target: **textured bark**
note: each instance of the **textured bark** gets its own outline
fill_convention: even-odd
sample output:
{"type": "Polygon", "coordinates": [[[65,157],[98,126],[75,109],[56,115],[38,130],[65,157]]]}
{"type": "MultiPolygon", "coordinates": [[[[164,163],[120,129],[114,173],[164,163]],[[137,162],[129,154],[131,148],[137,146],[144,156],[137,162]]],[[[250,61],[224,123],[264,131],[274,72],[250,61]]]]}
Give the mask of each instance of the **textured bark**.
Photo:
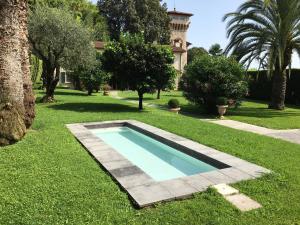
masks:
{"type": "Polygon", "coordinates": [[[157,94],[157,99],[160,99],[161,91],[161,89],[158,89],[157,94]]]}
{"type": "Polygon", "coordinates": [[[285,102],[286,88],[287,84],[286,70],[282,71],[282,73],[279,69],[279,71],[275,71],[273,78],[272,95],[271,102],[269,105],[269,107],[270,109],[283,110],[285,109],[285,102]]]}
{"type": "Polygon", "coordinates": [[[25,124],[27,128],[30,128],[32,124],[35,117],[35,97],[33,92],[32,83],[30,75],[29,60],[29,55],[28,34],[27,25],[28,11],[28,7],[27,0],[23,0],[25,1],[20,1],[19,19],[20,23],[20,27],[21,33],[20,31],[21,53],[22,64],[23,80],[24,98],[25,116],[25,124]]]}
{"type": "Polygon", "coordinates": [[[44,63],[44,67],[43,68],[44,72],[43,73],[45,77],[44,78],[44,84],[46,89],[46,93],[44,97],[42,98],[41,102],[46,103],[50,103],[55,101],[54,97],[54,93],[57,85],[59,81],[60,68],[61,67],[57,65],[56,67],[51,66],[51,64],[44,63]]]}
{"type": "Polygon", "coordinates": [[[139,110],[143,110],[143,93],[138,91],[139,101],[139,110]]]}
{"type": "Polygon", "coordinates": [[[20,35],[20,29],[19,16],[20,4],[25,1],[17,0],[1,0],[0,3],[0,73],[0,145],[5,145],[13,143],[20,140],[26,134],[26,128],[24,120],[25,111],[23,103],[24,99],[23,84],[22,65],[20,35]]]}

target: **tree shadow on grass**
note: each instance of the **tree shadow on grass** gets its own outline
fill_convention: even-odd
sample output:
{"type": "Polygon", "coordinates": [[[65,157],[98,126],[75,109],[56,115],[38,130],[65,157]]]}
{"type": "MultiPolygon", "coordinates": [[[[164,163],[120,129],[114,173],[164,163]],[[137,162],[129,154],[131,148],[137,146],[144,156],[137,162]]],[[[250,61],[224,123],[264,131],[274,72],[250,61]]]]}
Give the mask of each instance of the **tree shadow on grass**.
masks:
{"type": "Polygon", "coordinates": [[[132,106],[119,104],[107,103],[66,103],[62,104],[50,105],[47,107],[56,110],[70,111],[79,112],[108,112],[112,113],[131,112],[139,112],[138,108],[132,106]]]}
{"type": "Polygon", "coordinates": [[[88,94],[84,92],[67,92],[59,91],[55,91],[55,95],[53,96],[57,95],[66,96],[88,96],[88,94]]]}
{"type": "Polygon", "coordinates": [[[247,107],[247,108],[229,109],[227,115],[230,116],[239,116],[243,117],[243,116],[247,117],[266,118],[282,117],[295,116],[299,116],[300,118],[300,109],[297,113],[297,111],[278,111],[262,107],[247,107]]]}

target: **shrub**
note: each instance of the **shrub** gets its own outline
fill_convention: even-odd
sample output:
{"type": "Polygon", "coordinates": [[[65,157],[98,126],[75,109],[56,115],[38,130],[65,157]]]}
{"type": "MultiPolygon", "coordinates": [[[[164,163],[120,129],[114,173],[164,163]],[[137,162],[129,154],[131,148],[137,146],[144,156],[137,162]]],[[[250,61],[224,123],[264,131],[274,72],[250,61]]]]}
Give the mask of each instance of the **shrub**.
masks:
{"type": "Polygon", "coordinates": [[[200,105],[204,105],[208,113],[216,113],[216,99],[221,96],[238,101],[247,94],[247,84],[244,80],[245,72],[241,64],[240,64],[232,57],[228,58],[224,56],[214,57],[208,55],[204,55],[197,58],[190,64],[186,67],[186,71],[181,80],[181,87],[184,93],[184,96],[190,101],[200,105]]]}
{"type": "Polygon", "coordinates": [[[219,97],[218,99],[217,97],[216,104],[220,106],[227,105],[228,103],[228,99],[225,97],[219,97]]]}
{"type": "Polygon", "coordinates": [[[107,84],[105,84],[105,86],[104,84],[102,88],[103,90],[103,91],[107,92],[111,90],[111,86],[107,84]]]}
{"type": "Polygon", "coordinates": [[[169,108],[174,108],[172,109],[176,108],[179,108],[180,104],[178,100],[176,99],[170,99],[168,103],[169,108]]]}

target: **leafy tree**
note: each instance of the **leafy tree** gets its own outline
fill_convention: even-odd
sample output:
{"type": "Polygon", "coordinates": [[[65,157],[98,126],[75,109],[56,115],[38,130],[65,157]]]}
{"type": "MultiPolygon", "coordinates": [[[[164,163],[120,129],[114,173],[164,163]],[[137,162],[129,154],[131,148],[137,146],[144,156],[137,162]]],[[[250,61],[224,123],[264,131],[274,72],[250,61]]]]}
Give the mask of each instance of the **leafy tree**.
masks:
{"type": "Polygon", "coordinates": [[[116,0],[98,0],[98,6],[101,14],[106,18],[110,35],[113,40],[119,40],[121,33],[125,33],[128,32],[132,34],[144,33],[144,38],[147,43],[152,43],[155,41],[162,44],[169,44],[170,38],[170,32],[169,25],[170,19],[167,13],[167,8],[166,4],[161,4],[161,0],[122,0],[124,1],[116,0]]]}
{"type": "Polygon", "coordinates": [[[153,75],[154,80],[156,89],[157,89],[157,99],[160,99],[160,96],[161,90],[168,89],[166,88],[171,89],[173,88],[175,83],[175,79],[177,75],[177,72],[173,65],[172,65],[174,61],[174,55],[171,48],[169,46],[165,46],[153,45],[149,50],[147,60],[152,63],[150,63],[148,68],[149,70],[153,75]]]}
{"type": "Polygon", "coordinates": [[[272,96],[269,108],[281,110],[285,108],[285,101],[287,73],[287,68],[291,63],[293,51],[296,51],[300,56],[300,34],[299,30],[300,16],[300,0],[258,0],[256,1],[247,1],[239,7],[236,12],[227,14],[223,20],[229,19],[228,24],[228,37],[230,37],[230,42],[225,51],[227,54],[231,52],[234,55],[244,64],[250,65],[252,61],[259,58],[263,63],[267,58],[270,75],[273,75],[273,81],[272,96]]]}
{"type": "Polygon", "coordinates": [[[32,48],[33,53],[43,61],[43,71],[42,76],[44,84],[46,88],[46,94],[41,101],[46,102],[50,102],[54,100],[54,91],[58,83],[61,65],[65,69],[74,70],[79,66],[83,66],[87,68],[92,65],[95,59],[95,51],[92,45],[92,40],[89,31],[85,28],[66,11],[65,10],[45,7],[38,7],[35,11],[30,14],[29,27],[29,38],[32,48]]]}
{"type": "Polygon", "coordinates": [[[188,55],[188,64],[190,64],[195,58],[200,57],[203,55],[208,54],[208,52],[202,47],[194,47],[190,49],[189,48],[187,53],[188,55]]]}
{"type": "Polygon", "coordinates": [[[182,77],[181,86],[184,92],[184,96],[189,100],[194,103],[205,106],[208,112],[215,112],[216,108],[216,101],[218,97],[226,97],[231,99],[240,100],[247,92],[247,83],[243,80],[244,74],[244,70],[241,64],[240,64],[233,58],[226,58],[225,56],[215,57],[208,55],[204,55],[197,58],[190,64],[186,67],[186,71],[182,77]]]}
{"type": "Polygon", "coordinates": [[[108,40],[107,24],[104,18],[99,13],[96,5],[87,0],[29,0],[29,4],[33,12],[38,6],[44,7],[46,6],[52,8],[56,8],[66,10],[70,12],[74,17],[82,22],[93,34],[95,40],[108,40]]]}
{"type": "Polygon", "coordinates": [[[97,54],[97,61],[96,59],[95,64],[92,68],[88,69],[81,68],[76,71],[75,73],[79,80],[83,84],[85,89],[88,91],[88,95],[92,95],[94,89],[97,93],[100,89],[100,86],[109,82],[110,78],[110,74],[105,72],[102,67],[101,56],[100,54],[97,54]]]}
{"type": "Polygon", "coordinates": [[[112,72],[122,85],[122,89],[128,88],[131,90],[138,92],[139,100],[139,109],[143,110],[143,94],[152,92],[156,89],[158,84],[162,87],[168,84],[171,77],[173,76],[170,63],[172,58],[169,47],[164,47],[151,44],[146,44],[142,36],[140,35],[127,35],[121,36],[121,37],[119,42],[114,41],[107,46],[103,54],[103,67],[108,72],[112,72]],[[160,77],[158,82],[157,72],[160,71],[160,76],[166,76],[166,79],[160,77]],[[157,60],[157,56],[161,58],[162,61],[157,60]]]}
{"type": "Polygon", "coordinates": [[[215,44],[211,46],[209,50],[209,54],[211,54],[213,56],[219,56],[223,55],[223,50],[220,45],[221,44],[215,44]]]}

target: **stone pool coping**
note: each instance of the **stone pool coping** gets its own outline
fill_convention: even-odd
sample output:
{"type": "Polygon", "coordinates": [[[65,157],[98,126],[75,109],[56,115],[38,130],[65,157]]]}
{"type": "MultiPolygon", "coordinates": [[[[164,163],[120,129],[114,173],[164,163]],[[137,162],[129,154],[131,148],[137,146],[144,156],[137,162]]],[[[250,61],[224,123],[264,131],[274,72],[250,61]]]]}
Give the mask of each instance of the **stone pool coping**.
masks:
{"type": "Polygon", "coordinates": [[[87,150],[111,175],[131,197],[139,208],[142,208],[160,202],[168,201],[190,197],[196,193],[204,191],[211,186],[219,184],[230,184],[246,180],[254,179],[271,172],[271,171],[262,167],[217,150],[166,131],[141,122],[133,120],[120,120],[113,121],[73,124],[68,124],[67,127],[76,138],[87,150]],[[113,127],[118,127],[120,126],[127,126],[168,144],[179,147],[179,150],[194,157],[200,156],[212,161],[213,165],[218,164],[219,170],[198,174],[166,181],[157,182],[139,168],[133,164],[115,150],[93,134],[90,130],[95,129],[113,127]]]}

